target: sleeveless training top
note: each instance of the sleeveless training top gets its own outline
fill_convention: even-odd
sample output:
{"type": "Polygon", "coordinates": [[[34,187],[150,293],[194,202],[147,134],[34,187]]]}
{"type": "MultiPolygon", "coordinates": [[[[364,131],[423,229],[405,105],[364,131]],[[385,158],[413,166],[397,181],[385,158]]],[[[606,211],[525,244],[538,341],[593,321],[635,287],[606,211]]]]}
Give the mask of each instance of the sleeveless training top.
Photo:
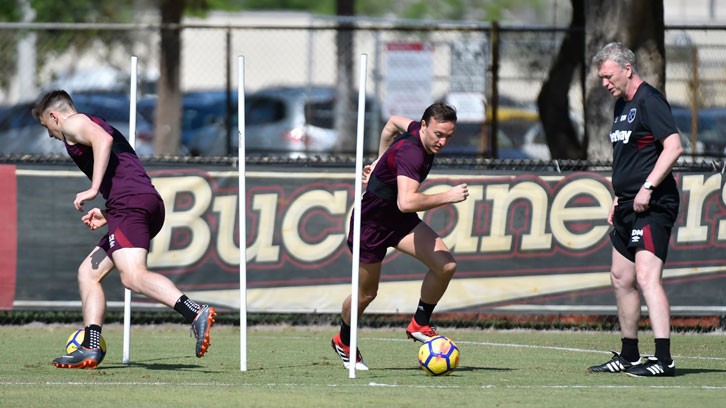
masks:
{"type": "MultiPolygon", "coordinates": [[[[135,152],[126,139],[119,131],[100,118],[84,114],[101,127],[113,138],[111,151],[107,168],[100,187],[99,192],[104,198],[108,204],[121,197],[138,194],[152,194],[159,195],[135,152]]],[[[69,155],[79,168],[92,180],[94,161],[92,147],[80,144],[68,144],[64,139],[64,144],[69,155]]]]}
{"type": "Polygon", "coordinates": [[[361,207],[362,223],[373,223],[393,229],[398,225],[402,225],[403,218],[419,218],[416,213],[402,213],[397,207],[397,176],[402,175],[410,178],[420,183],[424,181],[431,169],[435,155],[426,152],[421,142],[419,134],[420,122],[412,121],[409,125],[406,133],[396,138],[390,148],[382,155],[373,171],[365,193],[362,198],[361,207]]]}

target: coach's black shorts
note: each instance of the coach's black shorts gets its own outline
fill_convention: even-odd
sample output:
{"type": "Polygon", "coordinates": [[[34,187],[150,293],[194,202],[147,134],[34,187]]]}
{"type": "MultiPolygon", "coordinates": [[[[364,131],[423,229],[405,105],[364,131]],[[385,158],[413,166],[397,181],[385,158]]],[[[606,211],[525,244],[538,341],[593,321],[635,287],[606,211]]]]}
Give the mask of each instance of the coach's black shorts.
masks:
{"type": "Polygon", "coordinates": [[[666,205],[651,205],[647,211],[640,213],[634,212],[632,200],[627,202],[619,203],[614,210],[613,220],[614,228],[610,233],[611,242],[617,251],[631,261],[635,262],[635,253],[638,248],[644,249],[654,254],[664,262],[667,256],[672,228],[676,220],[678,212],[678,202],[666,205]]]}

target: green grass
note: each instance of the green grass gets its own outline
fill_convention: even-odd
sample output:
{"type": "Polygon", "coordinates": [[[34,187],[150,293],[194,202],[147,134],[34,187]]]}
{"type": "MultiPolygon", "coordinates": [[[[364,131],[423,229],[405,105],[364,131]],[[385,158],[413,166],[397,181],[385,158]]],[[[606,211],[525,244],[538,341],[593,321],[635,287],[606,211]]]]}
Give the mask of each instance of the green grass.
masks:
{"type": "MultiPolygon", "coordinates": [[[[0,326],[0,407],[88,406],[123,407],[195,406],[206,407],[246,406],[383,407],[457,406],[526,407],[607,407],[626,403],[630,406],[705,407],[720,406],[726,397],[726,337],[725,333],[673,335],[672,345],[677,367],[677,376],[673,378],[633,378],[623,374],[591,374],[585,368],[610,359],[607,349],[619,348],[619,334],[610,332],[497,331],[460,329],[440,331],[456,341],[461,351],[460,368],[448,377],[430,377],[417,367],[418,342],[404,341],[404,330],[364,329],[359,330],[359,344],[370,371],[359,371],[352,380],[328,344],[336,329],[328,327],[253,327],[248,330],[248,371],[241,373],[239,358],[239,329],[228,326],[214,326],[211,350],[202,360],[193,356],[193,342],[186,327],[174,325],[133,327],[131,339],[131,365],[122,364],[122,331],[119,325],[107,325],[103,333],[109,348],[105,361],[95,370],[71,370],[54,368],[49,362],[62,353],[65,340],[75,327],[63,325],[0,326]]],[[[641,353],[653,353],[652,337],[645,333],[640,337],[641,353]]]]}

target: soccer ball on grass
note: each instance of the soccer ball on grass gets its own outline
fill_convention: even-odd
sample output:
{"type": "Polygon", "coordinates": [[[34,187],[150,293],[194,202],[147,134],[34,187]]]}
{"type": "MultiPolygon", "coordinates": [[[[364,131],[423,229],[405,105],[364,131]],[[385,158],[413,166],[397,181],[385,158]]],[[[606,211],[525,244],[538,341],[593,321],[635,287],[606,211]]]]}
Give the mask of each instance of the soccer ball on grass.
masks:
{"type": "Polygon", "coordinates": [[[420,367],[428,374],[434,376],[444,376],[449,374],[456,369],[459,361],[460,352],[455,343],[450,339],[444,336],[437,336],[424,343],[420,348],[418,357],[420,367]]]}
{"type": "MultiPolygon", "coordinates": [[[[84,329],[78,329],[69,336],[65,348],[66,354],[70,354],[78,349],[81,345],[84,339],[85,331],[84,329]]],[[[106,353],[106,346],[105,339],[101,336],[100,341],[100,345],[104,358],[106,353]]]]}

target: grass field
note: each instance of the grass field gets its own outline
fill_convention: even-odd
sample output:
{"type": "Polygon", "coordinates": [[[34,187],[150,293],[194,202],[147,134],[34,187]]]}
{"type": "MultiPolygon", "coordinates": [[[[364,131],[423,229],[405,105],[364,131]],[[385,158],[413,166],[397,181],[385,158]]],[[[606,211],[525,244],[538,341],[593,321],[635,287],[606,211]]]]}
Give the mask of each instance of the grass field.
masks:
{"type": "MultiPolygon", "coordinates": [[[[65,341],[75,326],[39,325],[0,326],[0,407],[47,407],[51,406],[152,407],[302,406],[319,407],[428,407],[451,406],[504,407],[611,407],[617,405],[667,407],[722,407],[726,398],[726,334],[675,334],[671,343],[678,374],[673,378],[635,378],[622,374],[591,374],[585,368],[609,360],[608,350],[619,347],[619,334],[608,332],[499,331],[464,329],[439,331],[457,341],[462,356],[459,369],[447,377],[430,377],[417,367],[418,344],[405,339],[404,329],[360,329],[359,344],[370,371],[359,371],[352,380],[329,345],[336,329],[329,327],[251,327],[248,331],[248,371],[241,373],[239,358],[239,328],[218,325],[213,328],[210,352],[202,360],[193,356],[194,344],[186,327],[175,325],[133,327],[131,341],[131,365],[122,364],[122,331],[119,325],[106,325],[103,334],[109,348],[104,362],[95,370],[71,370],[54,368],[49,361],[62,354],[65,341]]],[[[640,339],[641,353],[653,353],[652,336],[646,333],[640,339]]]]}

